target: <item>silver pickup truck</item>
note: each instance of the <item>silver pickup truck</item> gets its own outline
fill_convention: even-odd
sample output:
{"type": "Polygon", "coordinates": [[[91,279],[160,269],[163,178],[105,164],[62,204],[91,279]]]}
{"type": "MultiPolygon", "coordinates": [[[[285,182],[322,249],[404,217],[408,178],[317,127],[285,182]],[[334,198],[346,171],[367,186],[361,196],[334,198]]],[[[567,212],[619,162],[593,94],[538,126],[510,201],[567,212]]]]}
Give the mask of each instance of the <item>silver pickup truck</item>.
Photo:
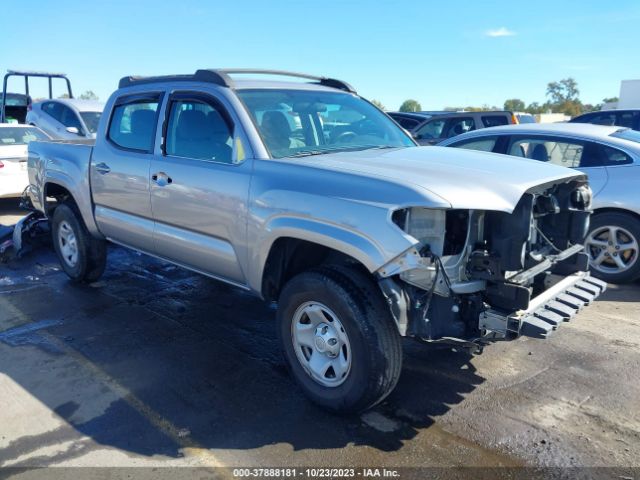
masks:
{"type": "Polygon", "coordinates": [[[121,79],[119,88],[109,99],[94,143],[34,142],[29,145],[29,200],[51,220],[54,245],[64,271],[75,281],[95,282],[105,269],[107,241],[120,244],[239,287],[277,304],[277,328],[289,370],[305,393],[318,404],[333,411],[362,411],[382,400],[395,386],[402,367],[402,336],[479,351],[488,343],[525,335],[544,338],[600,294],[606,284],[589,276],[582,243],[589,224],[591,192],[583,173],[530,160],[515,163],[497,154],[433,147],[420,147],[389,117],[355,93],[349,84],[335,79],[271,71],[200,70],[192,75],[121,79]]]}

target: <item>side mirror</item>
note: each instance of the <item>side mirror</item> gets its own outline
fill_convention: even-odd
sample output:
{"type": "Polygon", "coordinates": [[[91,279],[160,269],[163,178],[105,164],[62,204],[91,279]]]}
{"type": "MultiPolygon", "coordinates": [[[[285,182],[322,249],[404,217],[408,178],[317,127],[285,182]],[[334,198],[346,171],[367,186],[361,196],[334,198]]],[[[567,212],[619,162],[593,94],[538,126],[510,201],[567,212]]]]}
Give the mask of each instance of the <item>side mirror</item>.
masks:
{"type": "Polygon", "coordinates": [[[83,135],[77,127],[66,127],[66,131],[69,133],[78,135],[79,136],[83,136],[83,135]]]}
{"type": "Polygon", "coordinates": [[[417,133],[413,133],[412,136],[415,140],[419,140],[422,139],[422,135],[421,135],[417,133]]]}

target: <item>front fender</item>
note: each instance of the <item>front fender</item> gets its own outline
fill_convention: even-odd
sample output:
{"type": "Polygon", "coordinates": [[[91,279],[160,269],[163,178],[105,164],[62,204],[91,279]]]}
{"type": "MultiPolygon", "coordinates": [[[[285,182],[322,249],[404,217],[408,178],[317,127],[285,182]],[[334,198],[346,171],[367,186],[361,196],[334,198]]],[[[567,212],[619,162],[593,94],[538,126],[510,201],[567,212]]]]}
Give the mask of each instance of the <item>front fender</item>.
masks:
{"type": "Polygon", "coordinates": [[[262,287],[262,279],[266,261],[273,245],[277,239],[286,237],[315,243],[343,253],[357,260],[371,272],[375,271],[388,260],[389,253],[374,239],[358,232],[350,231],[343,226],[308,218],[290,217],[277,217],[272,219],[266,224],[260,239],[253,251],[251,266],[255,266],[250,271],[249,285],[253,291],[260,292],[262,287]]]}

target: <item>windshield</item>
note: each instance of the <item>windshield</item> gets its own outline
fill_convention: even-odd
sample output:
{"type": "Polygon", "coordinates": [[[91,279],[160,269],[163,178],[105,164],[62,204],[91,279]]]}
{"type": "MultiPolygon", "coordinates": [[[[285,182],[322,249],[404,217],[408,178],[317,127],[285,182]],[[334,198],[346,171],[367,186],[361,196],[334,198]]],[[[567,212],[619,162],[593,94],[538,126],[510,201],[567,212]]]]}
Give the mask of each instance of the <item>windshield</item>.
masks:
{"type": "Polygon", "coordinates": [[[101,117],[101,112],[80,112],[80,115],[90,133],[96,133],[100,117],[101,117]]]}
{"type": "Polygon", "coordinates": [[[610,135],[610,136],[630,141],[637,143],[640,143],[640,131],[629,129],[620,129],[610,135]]]}
{"type": "Polygon", "coordinates": [[[269,152],[273,158],[292,156],[314,155],[339,151],[415,146],[414,142],[392,121],[377,108],[355,95],[346,93],[322,91],[259,89],[250,89],[236,92],[252,117],[269,152]]]}
{"type": "Polygon", "coordinates": [[[0,146],[13,145],[26,145],[32,141],[37,140],[48,140],[49,138],[45,133],[38,129],[33,127],[2,127],[0,130],[0,146]]]}

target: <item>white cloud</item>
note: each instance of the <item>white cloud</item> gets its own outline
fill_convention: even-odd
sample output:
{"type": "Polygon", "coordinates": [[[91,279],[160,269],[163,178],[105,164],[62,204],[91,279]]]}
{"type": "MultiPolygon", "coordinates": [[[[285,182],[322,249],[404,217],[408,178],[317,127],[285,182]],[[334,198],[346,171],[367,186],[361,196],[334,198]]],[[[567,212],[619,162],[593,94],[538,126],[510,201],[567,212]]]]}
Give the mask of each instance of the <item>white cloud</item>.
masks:
{"type": "Polygon", "coordinates": [[[485,31],[485,35],[489,37],[500,37],[515,36],[516,34],[517,33],[505,27],[501,27],[501,28],[485,31]]]}

